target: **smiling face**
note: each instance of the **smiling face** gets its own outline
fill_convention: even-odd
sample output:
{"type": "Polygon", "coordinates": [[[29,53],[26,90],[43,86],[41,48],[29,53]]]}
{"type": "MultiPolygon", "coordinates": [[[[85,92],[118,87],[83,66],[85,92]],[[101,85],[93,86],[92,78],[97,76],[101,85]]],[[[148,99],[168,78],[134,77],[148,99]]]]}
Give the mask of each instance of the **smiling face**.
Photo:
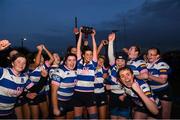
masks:
{"type": "Polygon", "coordinates": [[[68,68],[71,70],[73,70],[75,68],[76,64],[76,57],[74,56],[68,56],[65,62],[65,64],[67,67],[68,68]]]}
{"type": "Polygon", "coordinates": [[[134,59],[138,57],[139,53],[139,51],[138,51],[136,46],[131,46],[128,51],[128,55],[130,59],[134,59]]]}
{"type": "Polygon", "coordinates": [[[116,59],[115,63],[117,67],[118,66],[120,68],[125,66],[126,62],[124,59],[116,59]]]}
{"type": "Polygon", "coordinates": [[[12,62],[12,68],[18,73],[22,72],[25,68],[26,66],[26,58],[22,57],[18,57],[15,61],[12,62]]]}
{"type": "Polygon", "coordinates": [[[92,51],[91,50],[87,50],[87,52],[86,50],[83,56],[86,63],[87,63],[91,61],[92,61],[93,55],[92,51]]]}
{"type": "Polygon", "coordinates": [[[77,48],[73,47],[73,49],[72,47],[70,52],[76,55],[77,53],[77,48]]]}
{"type": "Polygon", "coordinates": [[[98,58],[98,62],[97,62],[99,67],[103,67],[104,65],[104,59],[102,58],[98,58]]]}
{"type": "Polygon", "coordinates": [[[159,59],[160,55],[158,54],[156,49],[149,49],[147,54],[147,58],[150,63],[152,63],[159,59]]]}
{"type": "Polygon", "coordinates": [[[131,88],[134,81],[134,76],[132,72],[133,71],[131,71],[128,69],[124,69],[119,71],[120,80],[126,87],[131,88]]]}
{"type": "Polygon", "coordinates": [[[55,64],[59,64],[61,60],[58,54],[59,53],[53,53],[54,62],[55,64]]]}

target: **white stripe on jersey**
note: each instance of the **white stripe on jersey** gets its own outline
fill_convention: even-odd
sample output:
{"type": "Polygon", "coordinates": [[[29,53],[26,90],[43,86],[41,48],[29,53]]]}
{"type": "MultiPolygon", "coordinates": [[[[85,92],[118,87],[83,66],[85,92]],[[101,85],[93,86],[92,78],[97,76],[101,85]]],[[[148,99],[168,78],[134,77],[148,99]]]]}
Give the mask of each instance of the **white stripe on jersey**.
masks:
{"type": "Polygon", "coordinates": [[[121,86],[123,85],[111,85],[111,92],[117,94],[123,94],[125,92],[123,87],[121,86]]]}
{"type": "Polygon", "coordinates": [[[10,104],[11,103],[5,104],[7,103],[0,103],[0,110],[10,110],[14,107],[14,103],[10,104]]]}
{"type": "Polygon", "coordinates": [[[61,82],[60,84],[60,88],[68,88],[66,87],[70,88],[68,87],[74,87],[75,85],[75,83],[65,83],[61,82]]]}
{"type": "Polygon", "coordinates": [[[39,82],[40,78],[40,76],[31,76],[29,77],[31,81],[36,82],[36,83],[39,82]]]}
{"type": "Polygon", "coordinates": [[[93,76],[95,75],[95,71],[90,69],[87,70],[77,69],[77,74],[80,75],[93,76]]]}
{"type": "MultiPolygon", "coordinates": [[[[6,79],[13,82],[13,83],[20,84],[25,84],[27,82],[28,78],[28,76],[23,76],[23,77],[11,75],[8,70],[9,69],[3,69],[3,74],[1,78],[6,79]],[[23,78],[23,82],[22,80],[23,78]]],[[[12,71],[12,70],[11,69],[11,71],[12,71]]],[[[1,80],[1,79],[0,78],[0,80],[1,80]]]]}
{"type": "Polygon", "coordinates": [[[101,93],[105,92],[104,86],[103,88],[96,88],[94,89],[94,93],[101,93]]]}
{"type": "Polygon", "coordinates": [[[166,87],[167,85],[168,87],[168,82],[162,85],[157,85],[159,86],[155,85],[150,85],[151,89],[154,90],[166,87]]]}
{"type": "Polygon", "coordinates": [[[76,86],[81,86],[79,87],[83,86],[90,87],[94,87],[94,82],[88,81],[82,81],[78,80],[76,84],[76,86]]]}
{"type": "Polygon", "coordinates": [[[57,93],[59,93],[57,94],[63,96],[68,97],[73,95],[73,93],[67,93],[58,91],[57,93]]]}
{"type": "Polygon", "coordinates": [[[22,93],[23,89],[20,91],[15,90],[1,86],[0,87],[0,95],[10,97],[16,97],[20,95],[22,93]]]}
{"type": "Polygon", "coordinates": [[[96,77],[94,83],[103,83],[104,82],[104,78],[100,77],[96,77]]]}

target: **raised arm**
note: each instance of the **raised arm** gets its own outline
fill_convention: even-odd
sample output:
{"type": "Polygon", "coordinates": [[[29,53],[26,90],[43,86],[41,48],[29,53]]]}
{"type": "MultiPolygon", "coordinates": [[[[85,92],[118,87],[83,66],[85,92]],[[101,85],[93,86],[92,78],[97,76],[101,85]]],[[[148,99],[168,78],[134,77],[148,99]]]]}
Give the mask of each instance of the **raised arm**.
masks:
{"type": "Polygon", "coordinates": [[[79,36],[79,38],[77,44],[77,58],[78,60],[81,59],[81,49],[82,35],[82,31],[81,33],[82,28],[81,26],[79,33],[80,31],[79,36]]]}
{"type": "Polygon", "coordinates": [[[115,38],[115,33],[111,33],[110,35],[109,33],[108,40],[109,41],[108,48],[108,56],[110,64],[111,65],[113,65],[115,62],[114,52],[113,45],[115,38]]]}
{"type": "Polygon", "coordinates": [[[38,50],[38,52],[35,58],[35,62],[34,63],[29,65],[29,69],[33,70],[34,69],[38,66],[39,66],[42,52],[43,48],[43,45],[39,45],[36,47],[38,50]]]}
{"type": "Polygon", "coordinates": [[[95,36],[96,32],[93,28],[93,31],[91,35],[92,36],[92,40],[93,50],[93,61],[97,61],[97,47],[95,39],[95,36]]]}
{"type": "Polygon", "coordinates": [[[50,65],[53,63],[54,59],[54,58],[50,51],[43,45],[43,50],[46,52],[49,57],[50,58],[48,62],[49,62],[49,66],[50,65]]]}
{"type": "Polygon", "coordinates": [[[97,52],[97,56],[98,56],[100,52],[103,47],[104,46],[108,44],[108,41],[106,40],[102,40],[99,46],[98,47],[97,52]]]}
{"type": "Polygon", "coordinates": [[[0,40],[0,51],[1,51],[9,47],[11,44],[8,40],[0,40]]]}

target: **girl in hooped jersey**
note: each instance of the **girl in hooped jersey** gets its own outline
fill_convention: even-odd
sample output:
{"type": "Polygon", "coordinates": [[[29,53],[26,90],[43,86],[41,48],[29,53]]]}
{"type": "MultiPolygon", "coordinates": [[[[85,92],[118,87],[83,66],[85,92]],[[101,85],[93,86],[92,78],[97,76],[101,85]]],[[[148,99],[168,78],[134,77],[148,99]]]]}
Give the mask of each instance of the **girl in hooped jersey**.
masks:
{"type": "MultiPolygon", "coordinates": [[[[42,70],[46,70],[47,71],[52,63],[53,63],[54,59],[51,53],[45,46],[45,45],[42,44],[38,46],[41,47],[38,49],[41,49],[41,51],[38,51],[37,56],[36,54],[35,62],[38,61],[39,65],[36,67],[29,66],[29,79],[35,83],[38,83],[39,82],[41,78],[41,74],[42,70]],[[43,49],[46,52],[49,58],[49,60],[45,61],[45,60],[42,54],[42,51],[43,49]]],[[[46,84],[44,82],[44,85],[42,89],[38,93],[38,94],[35,99],[31,100],[29,100],[30,110],[31,108],[31,114],[33,119],[38,119],[40,115],[39,113],[41,112],[42,118],[47,118],[49,114],[48,102],[48,98],[46,94],[45,87],[46,84]]],[[[46,80],[47,82],[47,79],[46,80]]]]}
{"type": "Polygon", "coordinates": [[[52,101],[53,113],[56,119],[64,118],[69,119],[73,119],[73,111],[74,107],[72,103],[72,97],[74,93],[74,90],[76,78],[77,77],[76,72],[74,69],[76,65],[76,55],[74,54],[68,54],[65,58],[64,63],[62,66],[56,69],[52,72],[51,93],[52,101]]]}
{"type": "Polygon", "coordinates": [[[109,70],[109,76],[107,80],[106,89],[109,90],[110,90],[109,97],[109,102],[110,118],[113,119],[126,119],[130,118],[130,111],[129,100],[127,97],[126,99],[122,101],[121,99],[123,99],[124,90],[121,83],[117,80],[118,70],[118,69],[123,67],[125,66],[127,61],[127,57],[126,53],[120,51],[115,57],[114,52],[114,41],[116,36],[115,33],[110,33],[108,37],[109,44],[108,45],[108,55],[110,67],[109,70]]]}
{"type": "Polygon", "coordinates": [[[134,102],[133,111],[133,116],[132,114],[133,119],[144,119],[158,117],[155,115],[158,115],[160,106],[160,102],[158,98],[154,95],[150,88],[150,87],[145,81],[137,79],[134,75],[132,70],[131,69],[127,67],[122,67],[124,68],[120,68],[118,72],[119,77],[119,81],[125,86],[125,92],[124,96],[128,95],[129,96],[131,97],[133,102],[134,102]]]}
{"type": "Polygon", "coordinates": [[[87,108],[89,117],[91,119],[97,119],[97,115],[96,102],[94,94],[94,88],[95,72],[97,64],[97,48],[95,40],[95,29],[91,34],[92,38],[93,52],[89,49],[85,49],[83,52],[83,59],[81,56],[81,48],[80,50],[82,39],[82,27],[81,27],[78,41],[77,46],[77,82],[75,87],[74,100],[74,105],[75,105],[74,109],[75,119],[80,119],[82,118],[83,110],[83,106],[85,106],[87,108]]]}
{"type": "MultiPolygon", "coordinates": [[[[28,75],[22,73],[26,66],[26,58],[23,54],[17,53],[11,59],[11,63],[12,67],[10,68],[0,68],[0,90],[0,118],[16,118],[16,116],[14,113],[14,106],[16,102],[17,98],[23,91],[28,89],[32,87],[33,85],[33,83],[28,79],[28,75]]],[[[1,40],[3,41],[0,41],[0,51],[4,49],[10,45],[9,41],[5,40],[1,40]]],[[[32,98],[35,97],[35,94],[31,96],[28,96],[32,98]]]]}
{"type": "Polygon", "coordinates": [[[161,118],[164,119],[170,119],[172,103],[172,95],[170,86],[168,82],[168,78],[171,71],[171,69],[169,65],[163,61],[160,57],[160,52],[158,48],[152,48],[148,49],[147,57],[148,59],[147,67],[149,72],[148,83],[155,94],[156,95],[157,95],[161,102],[162,107],[161,114],[161,118]]]}
{"type": "Polygon", "coordinates": [[[136,77],[141,80],[147,80],[148,76],[148,71],[146,66],[146,62],[142,59],[140,57],[140,52],[141,52],[139,47],[135,45],[134,45],[130,47],[127,52],[129,58],[129,62],[128,60],[127,64],[132,70],[135,76],[136,77]]]}

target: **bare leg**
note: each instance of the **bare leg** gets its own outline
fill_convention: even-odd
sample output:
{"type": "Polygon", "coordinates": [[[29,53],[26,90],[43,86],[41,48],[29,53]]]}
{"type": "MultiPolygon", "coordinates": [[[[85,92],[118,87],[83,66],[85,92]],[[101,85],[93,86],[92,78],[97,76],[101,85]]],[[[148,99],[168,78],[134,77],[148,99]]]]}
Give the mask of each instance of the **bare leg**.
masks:
{"type": "Polygon", "coordinates": [[[32,119],[38,119],[39,117],[39,109],[38,105],[30,105],[31,115],[32,115],[32,119]]]}
{"type": "Polygon", "coordinates": [[[162,119],[170,119],[171,115],[172,102],[168,101],[161,100],[162,110],[162,119]]]}
{"type": "Polygon", "coordinates": [[[104,106],[100,106],[98,109],[99,115],[99,119],[106,119],[107,109],[107,105],[102,105],[104,106]]]}
{"type": "Polygon", "coordinates": [[[44,118],[48,118],[49,114],[49,111],[47,102],[45,101],[46,102],[39,103],[39,106],[42,114],[42,118],[46,119],[44,118]]]}

